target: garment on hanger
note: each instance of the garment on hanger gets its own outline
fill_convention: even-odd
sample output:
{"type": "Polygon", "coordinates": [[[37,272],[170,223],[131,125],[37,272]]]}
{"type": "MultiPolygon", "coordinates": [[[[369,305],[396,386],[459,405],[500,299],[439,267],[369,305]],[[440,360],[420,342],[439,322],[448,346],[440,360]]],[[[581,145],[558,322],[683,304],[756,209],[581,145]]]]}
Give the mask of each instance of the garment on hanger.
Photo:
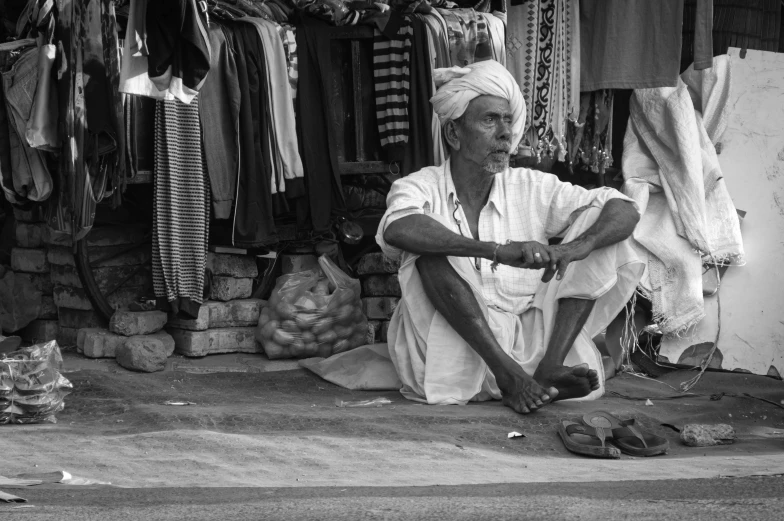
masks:
{"type": "MultiPolygon", "coordinates": [[[[646,0],[580,0],[581,40],[581,90],[658,88],[677,86],[681,59],[682,31],[684,6],[684,0],[661,0],[654,2],[646,0]]],[[[712,26],[712,0],[698,0],[698,15],[695,21],[695,61],[698,67],[707,68],[712,62],[711,30],[712,26]]]]}
{"type": "Polygon", "coordinates": [[[479,13],[480,18],[484,19],[487,27],[492,49],[492,58],[506,67],[506,47],[505,43],[506,33],[506,23],[494,13],[479,13]]]}
{"type": "Polygon", "coordinates": [[[126,29],[126,37],[123,45],[120,82],[120,92],[134,95],[150,97],[156,99],[174,99],[173,94],[168,89],[160,90],[150,80],[148,73],[148,61],[149,49],[147,48],[146,15],[148,0],[130,0],[128,19],[126,29]]]}
{"type": "Polygon", "coordinates": [[[485,20],[479,17],[474,9],[437,9],[447,24],[449,44],[452,65],[461,67],[479,61],[492,59],[493,54],[492,45],[485,20]]]}
{"type": "Polygon", "coordinates": [[[231,31],[226,33],[233,49],[238,72],[237,77],[241,97],[239,126],[240,146],[240,165],[236,188],[232,244],[239,247],[250,248],[266,247],[278,241],[274,220],[272,188],[275,168],[272,139],[269,126],[270,110],[270,100],[268,92],[265,54],[257,29],[249,23],[238,22],[231,25],[231,31]]]}
{"type": "Polygon", "coordinates": [[[402,16],[393,12],[385,26],[383,32],[374,29],[373,48],[373,64],[376,116],[382,148],[402,144],[409,142],[409,117],[408,108],[410,84],[410,64],[411,42],[413,33],[411,22],[402,16]]]}
{"type": "Polygon", "coordinates": [[[161,306],[170,306],[175,313],[182,312],[193,317],[197,317],[203,298],[209,231],[210,205],[209,182],[204,165],[198,103],[187,104],[177,100],[157,102],[155,125],[155,161],[153,207],[153,228],[152,249],[153,283],[156,298],[161,306]]]}
{"type": "Polygon", "coordinates": [[[149,51],[148,60],[148,77],[159,90],[168,90],[177,98],[189,104],[201,87],[210,69],[211,53],[208,30],[209,22],[207,3],[194,0],[171,0],[166,2],[154,1],[148,3],[146,13],[147,47],[149,51]]]}
{"type": "Polygon", "coordinates": [[[433,109],[429,99],[434,95],[431,62],[426,25],[418,16],[411,16],[412,44],[410,58],[410,79],[411,83],[409,101],[409,110],[410,138],[404,150],[403,159],[399,172],[404,176],[428,166],[434,166],[434,137],[432,131],[433,109]]]}
{"type": "Polygon", "coordinates": [[[248,18],[241,20],[254,24],[261,40],[264,54],[269,117],[267,123],[273,146],[271,152],[274,158],[275,169],[272,173],[272,194],[286,192],[289,198],[304,196],[304,175],[302,163],[299,153],[298,140],[296,132],[294,108],[290,101],[292,99],[286,62],[286,56],[282,40],[274,23],[258,18],[248,18]]]}
{"type": "MultiPolygon", "coordinates": [[[[345,205],[333,134],[330,123],[328,100],[328,93],[331,86],[325,84],[323,78],[329,77],[327,73],[332,66],[330,26],[324,22],[305,16],[297,28],[296,37],[297,41],[299,81],[297,103],[301,155],[305,170],[305,181],[308,195],[310,219],[313,231],[318,232],[329,230],[332,214],[345,212],[345,205]]],[[[298,215],[299,222],[304,224],[305,216],[298,215]]]]}
{"type": "Polygon", "coordinates": [[[210,43],[212,51],[210,71],[201,89],[198,98],[205,162],[210,182],[214,215],[215,219],[229,219],[232,213],[238,173],[239,139],[237,124],[240,119],[241,101],[240,87],[237,81],[237,67],[234,55],[226,39],[223,26],[213,22],[209,29],[210,43]]]}
{"type": "Polygon", "coordinates": [[[452,66],[451,61],[451,57],[449,45],[448,28],[444,19],[437,9],[433,9],[429,14],[420,15],[426,23],[434,45],[435,51],[435,55],[431,56],[434,62],[434,68],[447,68],[452,66]]]}
{"type": "Polygon", "coordinates": [[[579,65],[580,24],[577,0],[542,0],[538,2],[527,2],[519,6],[512,6],[508,12],[507,67],[519,84],[527,107],[526,133],[521,144],[522,152],[527,155],[540,157],[544,155],[554,156],[562,162],[566,157],[567,121],[575,119],[578,113],[580,88],[579,65]]]}

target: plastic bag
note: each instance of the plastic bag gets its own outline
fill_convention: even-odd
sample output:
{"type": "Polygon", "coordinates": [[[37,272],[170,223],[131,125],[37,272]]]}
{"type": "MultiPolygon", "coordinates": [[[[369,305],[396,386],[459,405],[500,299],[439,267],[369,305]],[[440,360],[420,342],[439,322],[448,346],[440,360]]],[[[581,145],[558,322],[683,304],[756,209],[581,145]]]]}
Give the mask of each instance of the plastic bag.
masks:
{"type": "Polygon", "coordinates": [[[320,256],[319,261],[320,268],[279,277],[268,304],[261,311],[257,329],[256,338],[270,359],[291,358],[328,357],[366,344],[367,320],[361,308],[359,281],[348,276],[325,256],[320,256]]]}
{"type": "Polygon", "coordinates": [[[56,340],[46,343],[24,348],[9,354],[0,360],[0,424],[15,423],[25,424],[34,423],[56,423],[55,414],[64,408],[64,398],[72,391],[73,386],[60,372],[62,365],[62,358],[56,340]]]}

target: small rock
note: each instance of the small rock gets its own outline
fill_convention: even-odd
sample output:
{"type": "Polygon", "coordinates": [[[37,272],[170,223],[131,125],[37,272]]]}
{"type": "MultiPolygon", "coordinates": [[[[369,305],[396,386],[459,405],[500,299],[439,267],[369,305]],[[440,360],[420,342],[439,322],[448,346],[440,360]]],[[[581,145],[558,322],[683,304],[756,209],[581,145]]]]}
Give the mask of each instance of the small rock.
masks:
{"type": "Polygon", "coordinates": [[[716,424],[712,425],[706,424],[686,424],[681,431],[681,439],[685,445],[696,447],[705,447],[710,446],[732,444],[736,438],[735,432],[732,426],[725,424],[716,424]]]}
{"type": "Polygon", "coordinates": [[[138,312],[119,310],[112,315],[109,326],[111,332],[127,336],[146,335],[158,332],[165,326],[168,318],[166,313],[162,311],[148,311],[138,312]]]}
{"type": "Polygon", "coordinates": [[[166,361],[168,357],[167,348],[162,341],[154,336],[136,336],[130,338],[121,346],[117,348],[116,357],[118,364],[127,369],[143,372],[155,372],[162,371],[165,367],[166,361]]]}

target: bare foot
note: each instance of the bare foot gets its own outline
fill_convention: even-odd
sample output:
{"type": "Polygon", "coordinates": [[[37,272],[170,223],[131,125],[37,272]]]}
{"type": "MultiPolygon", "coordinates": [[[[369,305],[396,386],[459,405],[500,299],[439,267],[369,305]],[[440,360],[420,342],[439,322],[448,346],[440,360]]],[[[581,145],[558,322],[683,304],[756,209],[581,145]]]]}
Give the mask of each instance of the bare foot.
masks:
{"type": "Polygon", "coordinates": [[[534,411],[552,401],[559,395],[559,390],[551,386],[542,385],[533,378],[521,370],[497,378],[498,385],[502,392],[502,403],[519,413],[523,414],[527,414],[534,411]]]}
{"type": "Polygon", "coordinates": [[[548,366],[539,365],[534,375],[534,379],[543,387],[555,387],[558,391],[557,400],[582,397],[587,395],[591,392],[600,388],[599,376],[596,370],[589,369],[588,364],[583,364],[570,367],[560,365],[548,366]]]}

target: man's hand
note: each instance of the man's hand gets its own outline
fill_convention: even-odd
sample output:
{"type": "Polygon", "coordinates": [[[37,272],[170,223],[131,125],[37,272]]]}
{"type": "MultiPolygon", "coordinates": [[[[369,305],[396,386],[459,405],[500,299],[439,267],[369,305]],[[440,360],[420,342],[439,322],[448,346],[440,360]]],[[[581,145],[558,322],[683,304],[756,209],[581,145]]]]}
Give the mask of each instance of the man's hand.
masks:
{"type": "Polygon", "coordinates": [[[557,273],[557,281],[563,277],[568,266],[572,262],[585,259],[592,250],[587,240],[579,240],[569,243],[550,246],[535,241],[513,242],[501,246],[498,250],[497,259],[500,263],[518,268],[538,270],[545,269],[542,279],[543,282],[549,282],[557,273]]]}
{"type": "Polygon", "coordinates": [[[549,246],[535,241],[528,241],[524,242],[512,242],[501,246],[498,250],[497,259],[500,263],[518,268],[539,270],[548,267],[551,262],[551,257],[549,253],[549,246]]]}
{"type": "Polygon", "coordinates": [[[585,241],[578,240],[570,243],[550,246],[548,251],[550,260],[546,268],[541,280],[546,283],[550,281],[557,274],[557,280],[561,280],[569,264],[575,261],[583,260],[591,253],[592,249],[585,241]]]}

